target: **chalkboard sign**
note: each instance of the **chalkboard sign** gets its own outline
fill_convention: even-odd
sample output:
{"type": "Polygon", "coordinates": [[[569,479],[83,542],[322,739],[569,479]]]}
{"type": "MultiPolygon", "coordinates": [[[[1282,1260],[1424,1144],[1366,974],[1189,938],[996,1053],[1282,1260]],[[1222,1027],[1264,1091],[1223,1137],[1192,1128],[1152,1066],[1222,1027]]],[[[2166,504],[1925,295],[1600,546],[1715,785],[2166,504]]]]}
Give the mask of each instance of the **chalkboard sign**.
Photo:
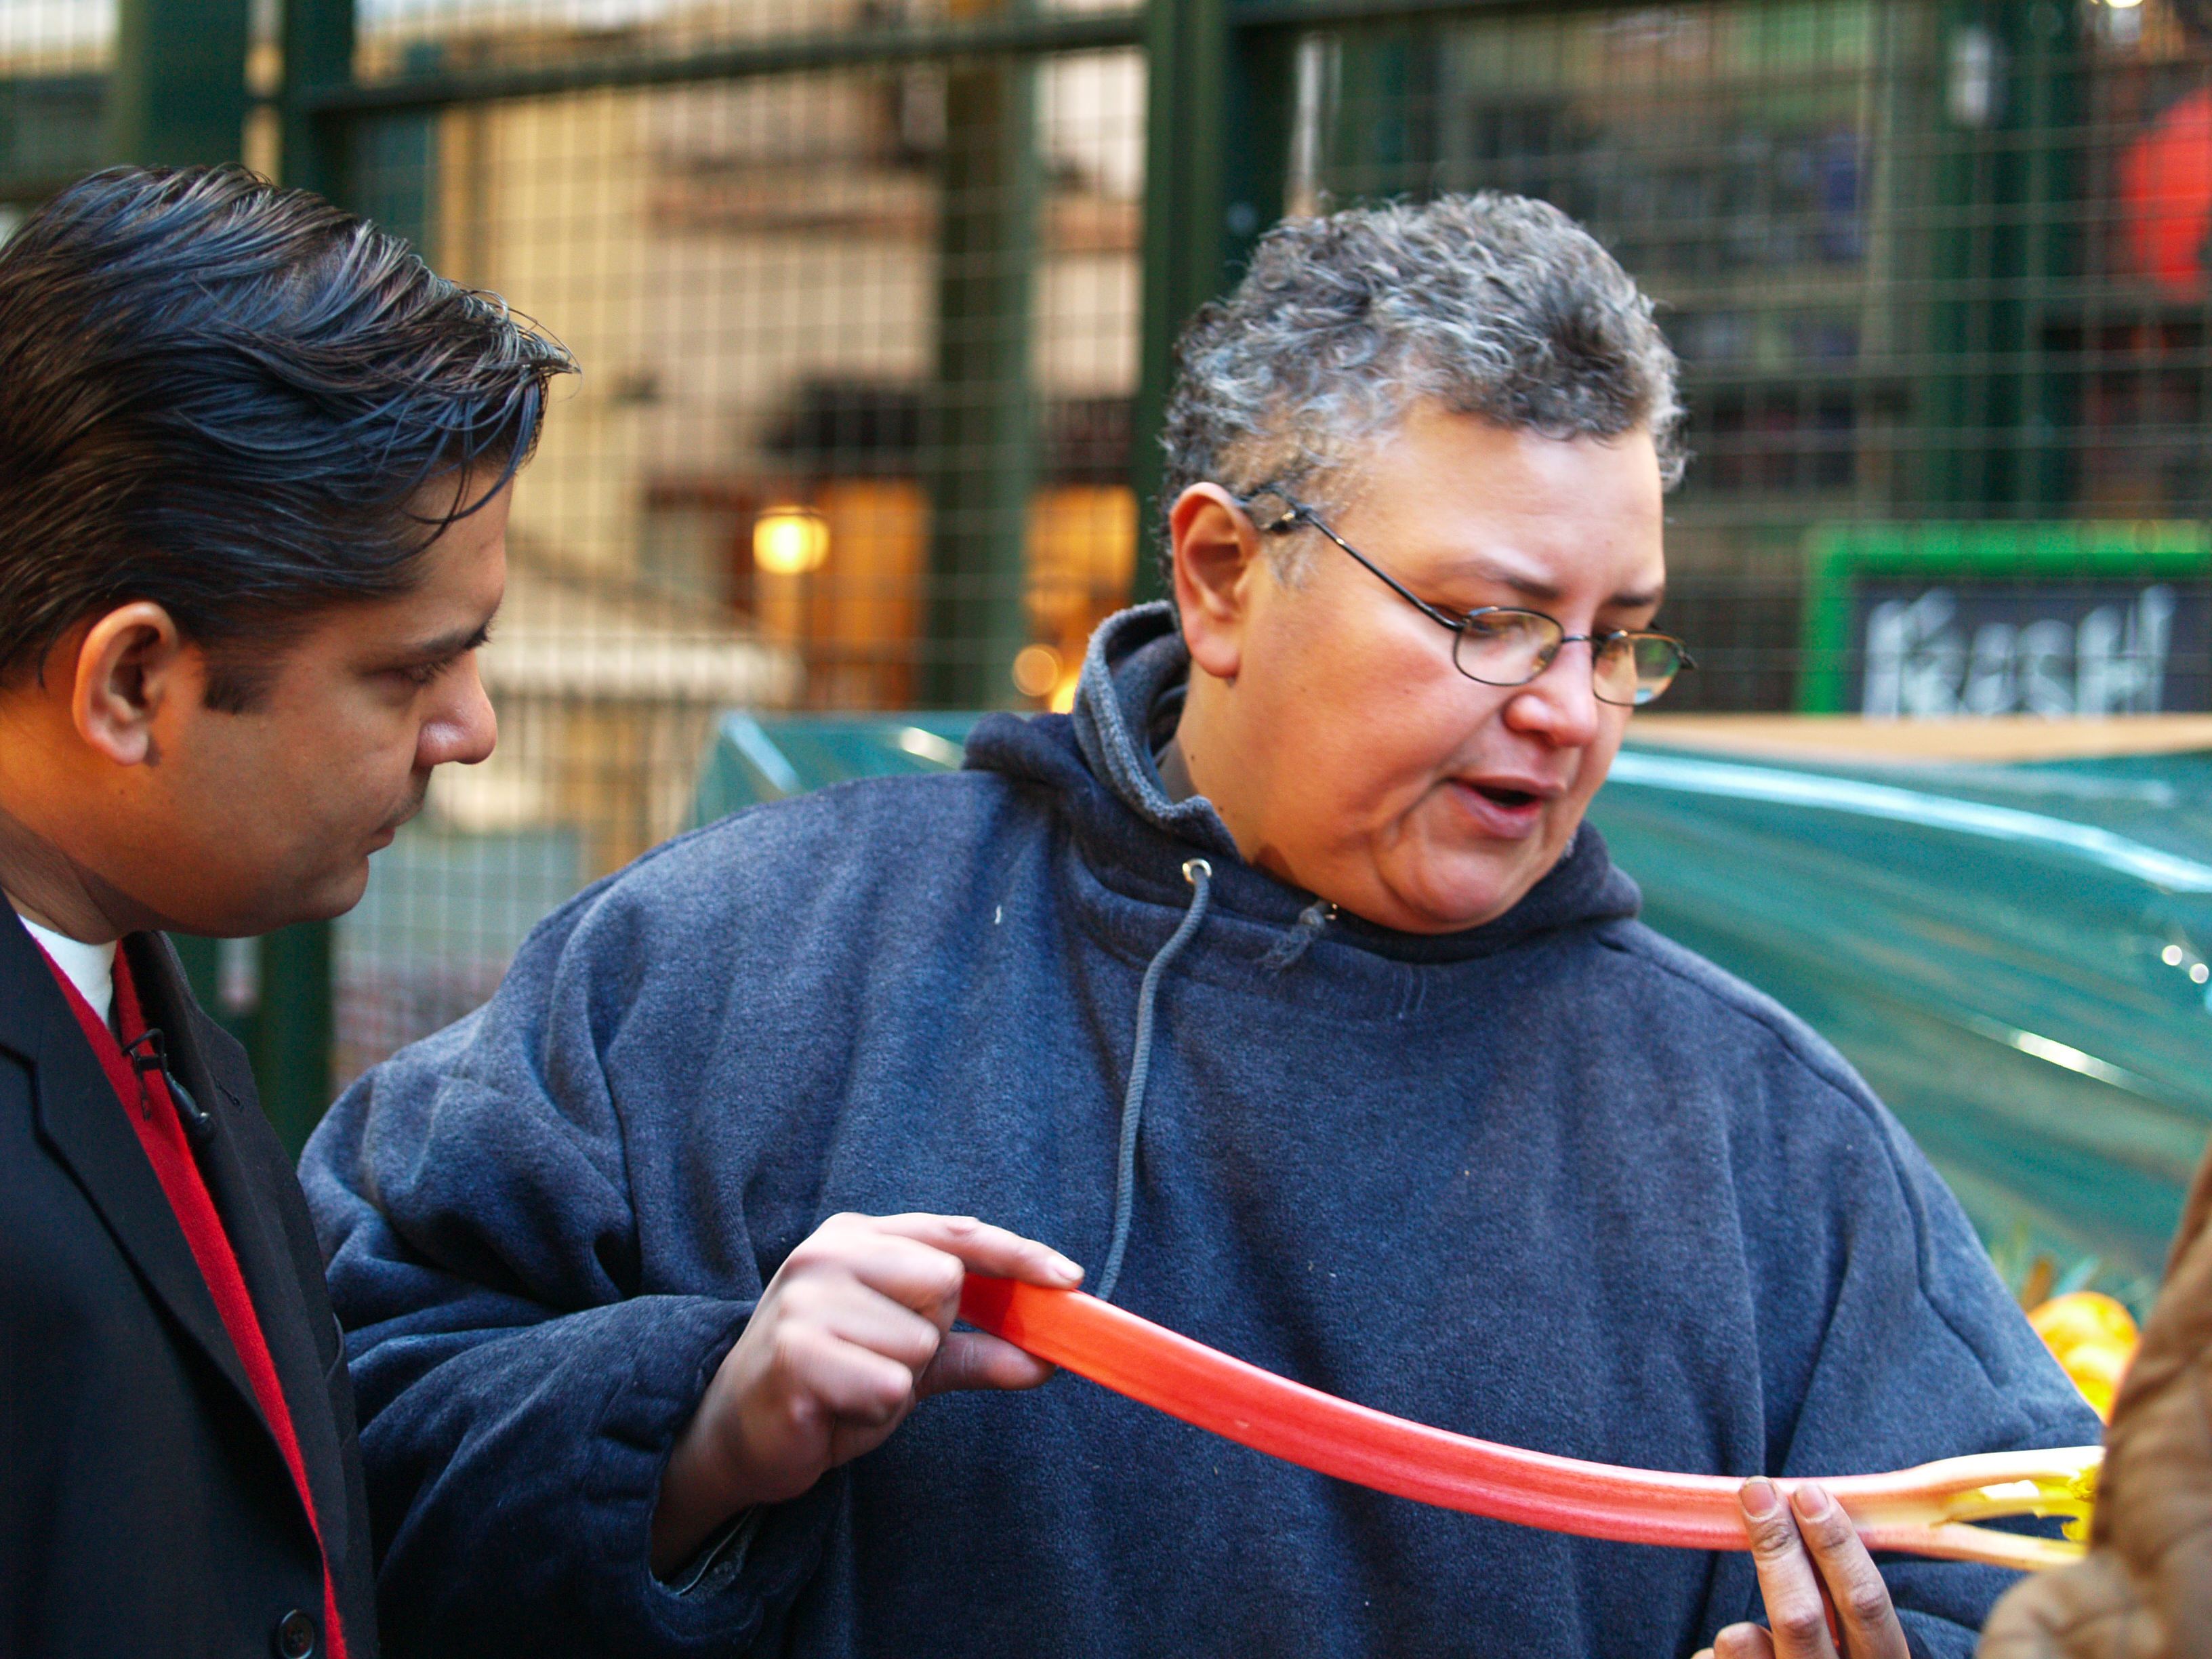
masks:
{"type": "Polygon", "coordinates": [[[1810,551],[1801,708],[1905,719],[2007,715],[2094,716],[2212,710],[2212,535],[2197,524],[2063,524],[1826,526],[1815,531],[1810,551]]]}

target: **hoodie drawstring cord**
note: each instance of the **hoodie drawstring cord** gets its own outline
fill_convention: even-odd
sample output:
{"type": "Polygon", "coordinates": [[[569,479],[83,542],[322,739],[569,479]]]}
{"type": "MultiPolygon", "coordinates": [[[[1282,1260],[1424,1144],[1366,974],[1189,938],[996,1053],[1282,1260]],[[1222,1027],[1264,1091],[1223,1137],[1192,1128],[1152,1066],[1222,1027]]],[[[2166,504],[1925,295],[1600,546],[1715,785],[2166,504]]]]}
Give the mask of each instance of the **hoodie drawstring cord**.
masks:
{"type": "Polygon", "coordinates": [[[1150,963],[1140,986],[1133,1046],[1120,1132],[1115,1205],[1110,1244],[1093,1293],[1103,1300],[1111,1300],[1121,1271],[1133,1207],[1138,1136],[1150,1065],[1158,988],[1166,971],[1202,923],[1207,908],[1212,870],[1209,861],[1199,857],[1184,861],[1182,873],[1193,890],[1193,898],[1184,917],[1150,963]]]}
{"type": "Polygon", "coordinates": [[[1311,945],[1339,915],[1338,907],[1327,900],[1316,899],[1302,911],[1293,929],[1271,948],[1261,963],[1264,972],[1280,974],[1300,960],[1311,945]]]}

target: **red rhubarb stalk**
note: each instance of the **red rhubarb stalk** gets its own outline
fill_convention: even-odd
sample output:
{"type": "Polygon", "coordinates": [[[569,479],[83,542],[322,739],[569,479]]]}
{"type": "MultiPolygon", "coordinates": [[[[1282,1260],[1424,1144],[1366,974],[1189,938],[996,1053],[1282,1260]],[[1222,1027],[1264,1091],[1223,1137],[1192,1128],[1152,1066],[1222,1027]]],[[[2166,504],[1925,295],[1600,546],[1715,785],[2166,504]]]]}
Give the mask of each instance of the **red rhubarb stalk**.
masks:
{"type": "MultiPolygon", "coordinates": [[[[1090,1296],[970,1274],[960,1308],[968,1322],[1104,1387],[1244,1445],[1310,1469],[1418,1501],[1527,1526],[1589,1537],[1711,1550],[1747,1548],[1735,1477],[1668,1474],[1599,1464],[1497,1444],[1396,1418],[1279,1377],[1090,1296]]],[[[2090,1447],[1963,1456],[1887,1474],[1820,1477],[1820,1483],[1850,1514],[1869,1547],[2036,1571],[2080,1558],[2101,1449],[2090,1447]],[[1972,1523],[2012,1515],[2063,1516],[2069,1521],[2066,1540],[2026,1536],[1972,1523]]],[[[1785,1492],[1801,1482],[1776,1480],[1785,1492]]]]}

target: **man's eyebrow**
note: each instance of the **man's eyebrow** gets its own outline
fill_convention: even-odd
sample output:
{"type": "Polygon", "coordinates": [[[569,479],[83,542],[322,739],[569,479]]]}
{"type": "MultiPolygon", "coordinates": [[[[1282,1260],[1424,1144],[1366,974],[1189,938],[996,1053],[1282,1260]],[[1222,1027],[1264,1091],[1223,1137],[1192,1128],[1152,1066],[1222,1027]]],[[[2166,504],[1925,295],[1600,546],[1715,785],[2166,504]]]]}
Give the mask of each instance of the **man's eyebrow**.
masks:
{"type": "Polygon", "coordinates": [[[488,642],[494,618],[488,617],[471,629],[460,628],[403,648],[396,654],[398,660],[408,662],[423,662],[447,659],[481,647],[488,642]]]}

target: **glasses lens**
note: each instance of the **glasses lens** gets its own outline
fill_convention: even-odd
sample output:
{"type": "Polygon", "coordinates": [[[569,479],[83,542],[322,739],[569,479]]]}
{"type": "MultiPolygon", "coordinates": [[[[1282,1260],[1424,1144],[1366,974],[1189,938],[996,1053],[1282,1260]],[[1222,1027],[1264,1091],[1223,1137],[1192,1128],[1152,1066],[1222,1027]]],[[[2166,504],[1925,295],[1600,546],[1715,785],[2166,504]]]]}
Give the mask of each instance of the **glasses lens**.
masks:
{"type": "Polygon", "coordinates": [[[1521,685],[1535,679],[1559,648],[1565,632],[1555,621],[1537,612],[1508,609],[1492,609],[1472,614],[1463,621],[1455,639],[1454,660],[1460,672],[1478,682],[1498,685],[1521,685]]]}
{"type": "Polygon", "coordinates": [[[1650,634],[1616,635],[1605,642],[1595,664],[1595,690],[1601,701],[1631,707],[1646,705],[1664,692],[1682,667],[1681,646],[1668,636],[1650,634]]]}

